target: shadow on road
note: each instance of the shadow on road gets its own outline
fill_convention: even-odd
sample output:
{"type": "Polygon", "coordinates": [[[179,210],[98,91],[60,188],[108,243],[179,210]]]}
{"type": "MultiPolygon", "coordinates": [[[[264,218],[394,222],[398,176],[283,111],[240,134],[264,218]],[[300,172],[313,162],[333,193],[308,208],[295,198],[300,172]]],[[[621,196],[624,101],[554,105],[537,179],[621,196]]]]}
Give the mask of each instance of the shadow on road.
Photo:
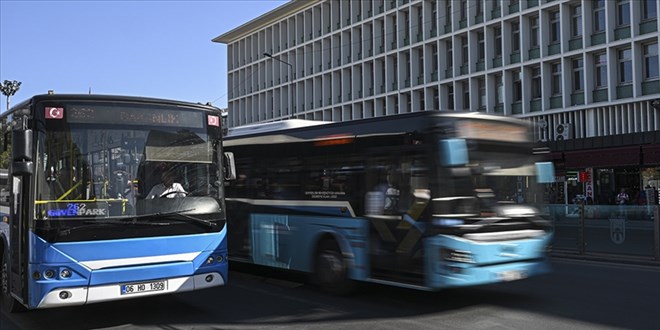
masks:
{"type": "MultiPolygon", "coordinates": [[[[388,320],[424,321],[427,326],[468,328],[471,323],[464,323],[463,318],[498,318],[507,313],[528,317],[530,321],[506,324],[507,317],[498,321],[501,327],[520,328],[524,325],[543,327],[534,318],[540,316],[546,319],[561,319],[560,325],[574,324],[577,328],[606,327],[643,329],[657,326],[655,314],[660,303],[660,285],[655,284],[659,271],[582,264],[577,262],[555,262],[555,273],[520,281],[472,288],[450,289],[437,292],[426,292],[369,284],[363,285],[357,293],[349,297],[340,297],[325,295],[312,286],[302,283],[300,276],[280,273],[266,273],[262,270],[231,273],[230,286],[183,294],[151,297],[76,307],[41,310],[11,315],[10,319],[19,329],[105,329],[109,328],[178,329],[217,329],[287,327],[299,328],[320,327],[330,328],[342,325],[380,328],[388,320]]],[[[13,329],[5,314],[0,325],[3,329],[13,329]]],[[[412,327],[419,327],[418,323],[411,323],[412,327]]]]}

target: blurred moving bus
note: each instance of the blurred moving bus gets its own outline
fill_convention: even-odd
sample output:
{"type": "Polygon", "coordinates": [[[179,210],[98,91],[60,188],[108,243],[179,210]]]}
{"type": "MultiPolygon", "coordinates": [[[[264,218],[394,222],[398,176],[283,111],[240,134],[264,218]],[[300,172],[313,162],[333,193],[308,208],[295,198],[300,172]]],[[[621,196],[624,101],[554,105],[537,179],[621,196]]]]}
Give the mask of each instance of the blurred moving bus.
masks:
{"type": "Polygon", "coordinates": [[[229,130],[224,147],[235,156],[237,179],[227,186],[227,198],[230,259],[265,266],[310,273],[323,290],[340,294],[349,292],[358,280],[428,290],[522,279],[548,271],[544,253],[552,234],[550,225],[533,205],[543,203],[543,182],[554,181],[554,168],[551,163],[537,162],[528,124],[515,119],[472,113],[426,111],[407,114],[337,123],[297,120],[252,125],[229,130]]]}
{"type": "Polygon", "coordinates": [[[2,307],[9,311],[74,305],[201,289],[226,284],[228,271],[223,179],[222,112],[212,106],[148,98],[92,95],[37,95],[19,104],[2,116],[3,171],[7,175],[0,188],[8,193],[8,202],[1,206],[0,240],[2,307]],[[164,172],[173,177],[180,188],[172,195],[163,190],[156,198],[146,198],[152,187],[159,184],[164,172]]]}

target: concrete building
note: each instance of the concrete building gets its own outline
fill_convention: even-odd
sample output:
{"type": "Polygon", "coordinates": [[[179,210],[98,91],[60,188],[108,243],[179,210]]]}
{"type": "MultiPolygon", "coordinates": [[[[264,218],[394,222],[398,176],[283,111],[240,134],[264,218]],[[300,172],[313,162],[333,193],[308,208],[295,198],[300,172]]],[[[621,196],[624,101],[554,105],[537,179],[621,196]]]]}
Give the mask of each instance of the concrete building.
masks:
{"type": "Polygon", "coordinates": [[[615,191],[625,187],[633,195],[646,185],[660,186],[660,80],[658,0],[380,0],[366,1],[307,0],[293,1],[217,37],[213,41],[227,44],[229,126],[294,118],[333,121],[342,121],[416,111],[441,109],[478,111],[524,118],[536,124],[535,138],[550,145],[558,170],[557,201],[569,203],[575,195],[583,194],[601,203],[611,203],[615,191]],[[579,172],[589,173],[587,182],[579,182],[579,172]]]}

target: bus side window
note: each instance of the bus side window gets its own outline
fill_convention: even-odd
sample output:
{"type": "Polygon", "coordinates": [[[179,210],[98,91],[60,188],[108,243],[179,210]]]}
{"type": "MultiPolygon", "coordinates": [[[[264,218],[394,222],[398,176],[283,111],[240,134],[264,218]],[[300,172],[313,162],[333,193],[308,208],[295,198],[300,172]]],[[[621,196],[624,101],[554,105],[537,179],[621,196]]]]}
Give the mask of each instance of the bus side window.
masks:
{"type": "Polygon", "coordinates": [[[9,205],[10,189],[10,188],[8,184],[8,169],[3,166],[4,167],[0,169],[0,205],[4,206],[9,205]]]}
{"type": "MultiPolygon", "coordinates": [[[[3,124],[0,131],[0,137],[2,138],[1,149],[3,157],[2,158],[2,162],[0,165],[0,206],[9,206],[9,204],[11,193],[11,187],[9,183],[9,173],[8,169],[9,161],[11,153],[11,127],[7,125],[3,124]]],[[[0,214],[9,213],[4,211],[0,211],[0,214]]],[[[3,122],[7,119],[4,117],[3,122]]]]}

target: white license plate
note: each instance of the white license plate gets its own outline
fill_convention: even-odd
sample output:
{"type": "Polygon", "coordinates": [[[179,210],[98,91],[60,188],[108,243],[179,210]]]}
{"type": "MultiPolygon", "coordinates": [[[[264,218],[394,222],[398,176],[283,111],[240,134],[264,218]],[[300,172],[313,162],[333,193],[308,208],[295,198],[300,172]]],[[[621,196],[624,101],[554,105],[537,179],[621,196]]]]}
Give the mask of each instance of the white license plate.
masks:
{"type": "Polygon", "coordinates": [[[516,270],[512,270],[510,271],[506,271],[498,273],[498,278],[502,281],[511,281],[523,279],[526,277],[526,273],[521,271],[516,270]]]}
{"type": "Polygon", "coordinates": [[[157,291],[165,291],[167,288],[167,280],[159,280],[157,281],[136,283],[122,284],[121,287],[121,295],[139,293],[157,291]]]}

